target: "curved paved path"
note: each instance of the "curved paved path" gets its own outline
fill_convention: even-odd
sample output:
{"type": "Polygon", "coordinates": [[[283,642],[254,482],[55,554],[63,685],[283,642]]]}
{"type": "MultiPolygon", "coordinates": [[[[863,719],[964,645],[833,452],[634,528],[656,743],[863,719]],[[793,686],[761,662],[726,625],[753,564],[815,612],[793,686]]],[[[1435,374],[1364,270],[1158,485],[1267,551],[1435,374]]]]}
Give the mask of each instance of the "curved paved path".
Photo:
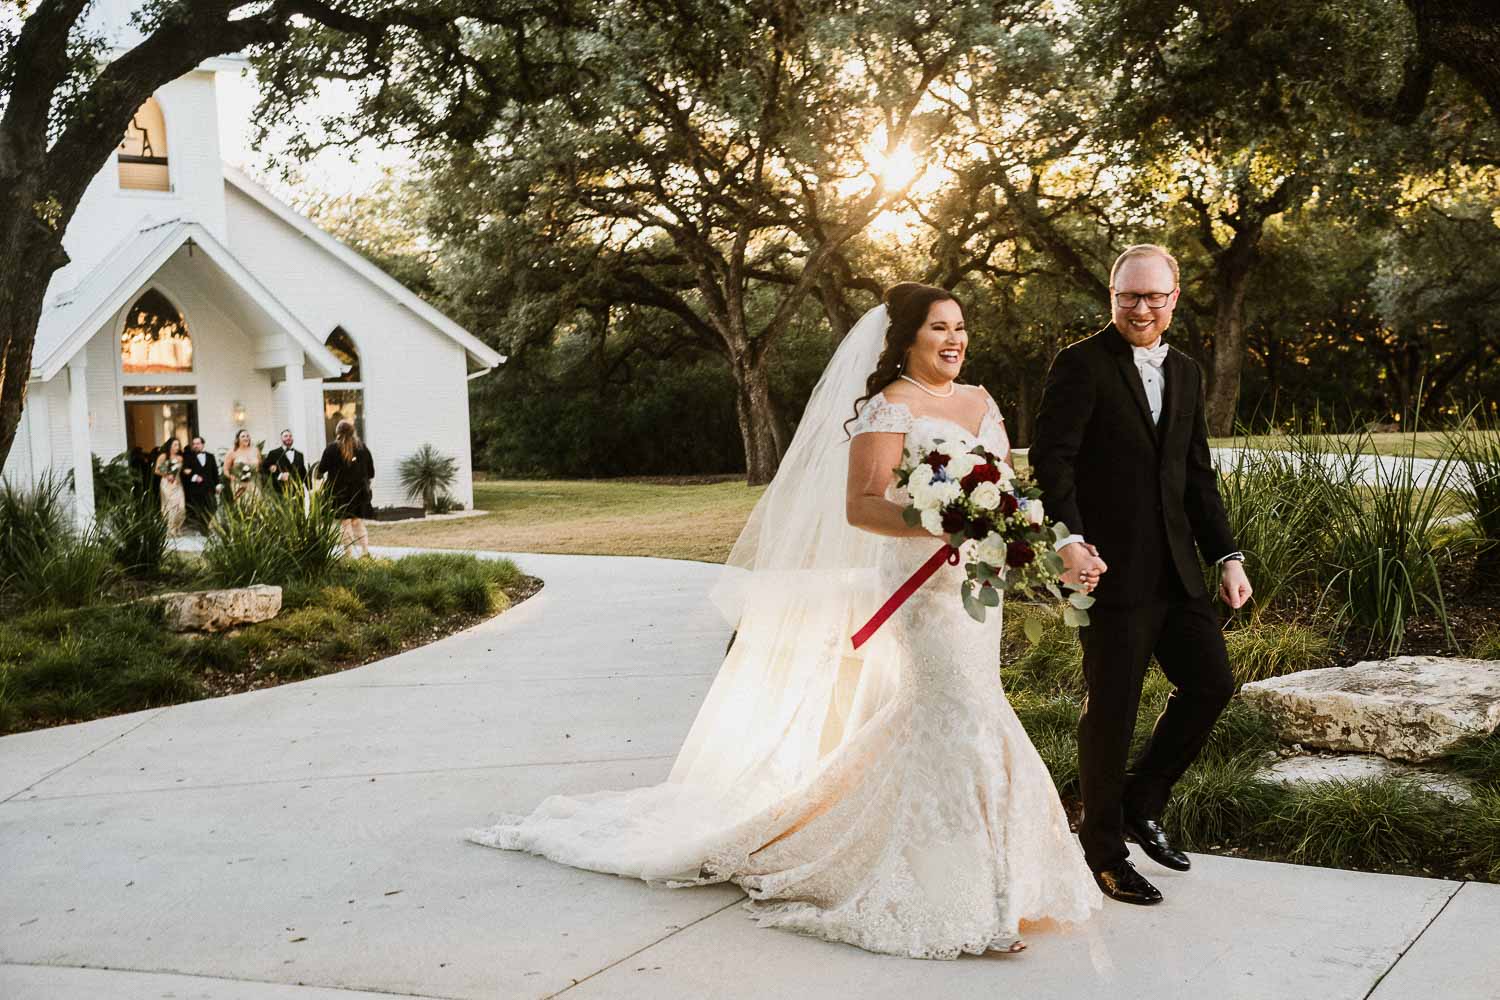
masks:
{"type": "Polygon", "coordinates": [[[522,811],[548,795],[662,780],[716,668],[728,631],[704,598],[716,567],[664,560],[519,555],[516,561],[548,583],[539,595],[492,621],[429,646],[360,668],[283,687],[0,739],[0,998],[14,999],[179,997],[247,998],[434,997],[857,997],[1368,998],[1481,998],[1500,977],[1500,886],[1360,874],[1204,857],[1187,877],[1146,866],[1168,895],[1167,904],[1146,910],[1113,905],[1081,932],[1032,931],[1030,952],[941,963],[891,959],[752,925],[729,886],[672,891],[465,844],[459,832],[499,811],[522,811]]]}

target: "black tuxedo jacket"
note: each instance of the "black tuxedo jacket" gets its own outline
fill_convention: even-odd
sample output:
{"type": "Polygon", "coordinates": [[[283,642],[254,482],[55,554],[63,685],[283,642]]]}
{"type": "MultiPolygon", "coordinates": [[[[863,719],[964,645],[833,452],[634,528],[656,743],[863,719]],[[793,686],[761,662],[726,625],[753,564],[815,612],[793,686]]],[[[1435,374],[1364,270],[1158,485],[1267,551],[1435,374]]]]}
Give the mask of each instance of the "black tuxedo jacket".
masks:
{"type": "Polygon", "coordinates": [[[304,482],[307,478],[307,469],[304,450],[294,447],[295,456],[291,461],[287,460],[284,447],[276,447],[263,458],[261,469],[269,476],[274,487],[279,489],[284,485],[278,477],[281,471],[291,471],[293,479],[304,482]]]}
{"type": "Polygon", "coordinates": [[[1061,350],[1055,359],[1045,385],[1029,459],[1048,514],[1094,545],[1108,566],[1093,594],[1101,606],[1140,604],[1160,595],[1164,572],[1175,570],[1190,597],[1206,595],[1202,570],[1194,554],[1194,545],[1210,564],[1236,550],[1209,453],[1201,369],[1187,354],[1170,347],[1163,365],[1165,386],[1160,422],[1152,423],[1147,397],[1128,342],[1112,325],[1061,350]]]}
{"type": "Polygon", "coordinates": [[[213,501],[220,478],[216,457],[206,450],[200,455],[195,455],[190,451],[185,453],[182,460],[183,464],[180,476],[186,495],[185,499],[189,503],[213,501]],[[194,483],[192,477],[196,475],[201,476],[202,482],[194,483]],[[201,466],[197,460],[201,457],[204,461],[201,466]]]}

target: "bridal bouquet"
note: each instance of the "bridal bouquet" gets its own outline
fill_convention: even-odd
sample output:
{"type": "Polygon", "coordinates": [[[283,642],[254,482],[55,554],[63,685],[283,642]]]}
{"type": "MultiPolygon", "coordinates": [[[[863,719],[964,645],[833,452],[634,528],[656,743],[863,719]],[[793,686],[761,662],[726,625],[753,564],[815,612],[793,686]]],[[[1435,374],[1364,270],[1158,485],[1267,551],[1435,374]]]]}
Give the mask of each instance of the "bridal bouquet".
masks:
{"type": "MultiPolygon", "coordinates": [[[[903,464],[895,470],[896,483],[912,497],[902,516],[909,525],[920,525],[945,543],[852,639],[856,649],[945,562],[955,566],[962,560],[966,578],[960,587],[960,598],[970,617],[983,622],[987,608],[999,606],[1002,592],[1031,593],[1042,589],[1064,603],[1064,620],[1071,626],[1088,625],[1087,610],[1095,600],[1073,584],[1059,585],[1065,565],[1053,546],[1069,533],[1065,525],[1046,519],[1039,488],[981,445],[966,449],[959,443],[936,442],[936,447],[924,455],[905,454],[903,464]],[[1073,591],[1064,598],[1063,585],[1073,591]]],[[[1040,621],[1027,619],[1027,633],[1040,632],[1040,621]]]]}

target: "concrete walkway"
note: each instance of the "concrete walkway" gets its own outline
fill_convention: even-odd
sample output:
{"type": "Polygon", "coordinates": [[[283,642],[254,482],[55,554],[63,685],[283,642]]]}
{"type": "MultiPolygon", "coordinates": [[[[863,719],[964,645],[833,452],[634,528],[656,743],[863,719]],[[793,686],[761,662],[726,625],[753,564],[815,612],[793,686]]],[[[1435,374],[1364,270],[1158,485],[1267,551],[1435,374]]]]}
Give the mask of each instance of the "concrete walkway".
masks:
{"type": "Polygon", "coordinates": [[[730,886],[669,891],[465,843],[460,833],[502,811],[525,811],[546,795],[661,781],[716,669],[728,632],[704,597],[715,567],[668,560],[520,555],[516,561],[548,582],[541,594],[485,625],[373,665],[278,688],[0,739],[0,997],[13,1000],[188,998],[508,997],[1027,997],[1195,998],[1493,1000],[1500,972],[1500,887],[1200,857],[1189,876],[1142,864],[1169,899],[1149,910],[1112,905],[1081,930],[1031,929],[1028,953],[940,962],[892,959],[752,925],[730,886]]]}

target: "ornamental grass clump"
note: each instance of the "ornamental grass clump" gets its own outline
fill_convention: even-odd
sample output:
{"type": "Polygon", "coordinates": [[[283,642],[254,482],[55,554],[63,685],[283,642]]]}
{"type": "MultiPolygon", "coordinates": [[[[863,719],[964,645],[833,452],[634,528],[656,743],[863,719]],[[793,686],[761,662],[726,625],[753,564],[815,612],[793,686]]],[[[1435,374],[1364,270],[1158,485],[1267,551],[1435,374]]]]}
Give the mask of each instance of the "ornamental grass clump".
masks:
{"type": "Polygon", "coordinates": [[[1295,623],[1272,622],[1263,619],[1225,633],[1225,641],[1237,685],[1327,665],[1333,650],[1333,641],[1326,633],[1295,623]]]}
{"type": "Polygon", "coordinates": [[[1472,529],[1476,555],[1472,581],[1477,588],[1500,584],[1500,418],[1487,417],[1476,412],[1447,438],[1463,475],[1457,477],[1455,493],[1472,529]]]}
{"type": "MultiPolygon", "coordinates": [[[[1370,481],[1367,489],[1351,476],[1348,482],[1326,482],[1321,500],[1328,510],[1326,559],[1331,572],[1321,600],[1333,612],[1335,628],[1356,625],[1369,630],[1368,650],[1380,643],[1390,657],[1399,654],[1410,618],[1429,612],[1453,641],[1442,586],[1439,560],[1450,557],[1441,542],[1446,500],[1444,494],[1453,481],[1455,457],[1451,449],[1425,467],[1430,473],[1420,482],[1414,442],[1410,454],[1363,462],[1370,481]]],[[[1335,441],[1333,462],[1355,468],[1361,450],[1372,451],[1366,435],[1335,441]]]]}
{"type": "Polygon", "coordinates": [[[1286,796],[1277,809],[1258,824],[1252,837],[1283,861],[1328,867],[1387,870],[1394,868],[1441,866],[1451,861],[1454,805],[1411,781],[1397,778],[1371,778],[1308,783],[1286,796]]]}
{"type": "Polygon", "coordinates": [[[282,492],[262,495],[239,503],[222,505],[209,526],[203,553],[209,576],[220,585],[233,587],[257,584],[283,584],[322,580],[344,557],[338,514],[324,492],[296,486],[282,492]]]}

